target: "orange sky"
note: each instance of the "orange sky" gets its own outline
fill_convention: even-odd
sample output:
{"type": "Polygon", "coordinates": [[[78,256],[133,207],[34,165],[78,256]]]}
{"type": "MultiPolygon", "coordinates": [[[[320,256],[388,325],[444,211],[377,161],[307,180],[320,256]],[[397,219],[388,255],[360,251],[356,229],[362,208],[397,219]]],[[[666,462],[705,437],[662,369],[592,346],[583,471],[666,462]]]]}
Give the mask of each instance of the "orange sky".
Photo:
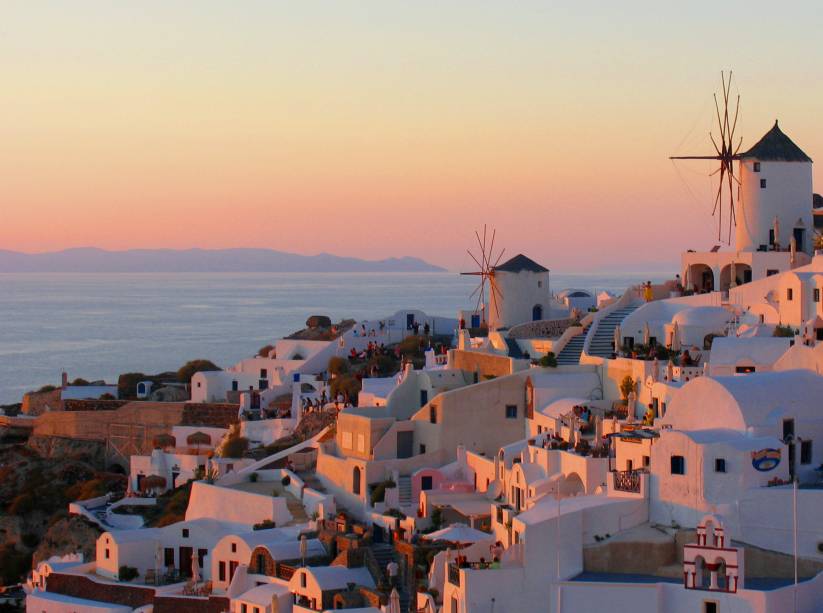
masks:
{"type": "Polygon", "coordinates": [[[711,94],[719,88],[719,70],[733,67],[742,101],[741,133],[749,146],[779,117],[781,126],[813,159],[823,153],[823,132],[819,120],[822,12],[813,2],[777,7],[763,3],[691,3],[672,10],[653,3],[576,3],[574,8],[549,8],[546,3],[436,2],[282,3],[153,2],[116,5],[103,1],[54,3],[48,11],[23,2],[5,11],[0,33],[0,72],[4,80],[0,129],[0,248],[32,252],[90,245],[114,249],[137,247],[267,247],[303,253],[327,252],[371,258],[413,254],[451,268],[466,267],[474,229],[485,223],[498,228],[498,241],[512,253],[522,251],[560,272],[607,268],[642,269],[654,261],[676,262],[681,249],[711,247],[715,232],[705,163],[680,163],[681,180],[667,155],[708,151],[712,119],[711,94]]]}

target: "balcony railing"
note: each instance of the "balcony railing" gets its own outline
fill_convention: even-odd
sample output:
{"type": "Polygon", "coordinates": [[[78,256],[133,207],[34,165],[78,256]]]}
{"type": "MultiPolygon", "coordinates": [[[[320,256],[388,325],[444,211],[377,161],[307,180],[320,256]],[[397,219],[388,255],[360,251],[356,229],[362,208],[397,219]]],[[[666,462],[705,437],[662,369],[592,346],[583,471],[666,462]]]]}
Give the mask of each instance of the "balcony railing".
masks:
{"type": "Polygon", "coordinates": [[[641,475],[640,471],[635,471],[613,471],[613,484],[615,490],[632,493],[640,493],[641,483],[641,475]]]}

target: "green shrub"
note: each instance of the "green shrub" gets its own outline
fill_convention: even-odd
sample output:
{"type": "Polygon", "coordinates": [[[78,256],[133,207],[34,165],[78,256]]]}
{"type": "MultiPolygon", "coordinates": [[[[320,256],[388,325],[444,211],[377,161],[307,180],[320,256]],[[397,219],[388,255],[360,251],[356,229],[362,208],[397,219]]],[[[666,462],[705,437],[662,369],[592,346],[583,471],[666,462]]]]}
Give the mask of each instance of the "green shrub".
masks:
{"type": "Polygon", "coordinates": [[[239,458],[245,455],[249,446],[249,441],[247,438],[239,436],[232,436],[223,444],[221,454],[225,458],[239,458]]]}
{"type": "Polygon", "coordinates": [[[336,376],[345,374],[349,372],[349,361],[342,357],[334,356],[329,359],[327,367],[329,374],[336,376]]]}
{"type": "Polygon", "coordinates": [[[785,337],[790,338],[795,336],[797,332],[790,326],[776,325],[773,334],[774,337],[785,337]]]}
{"type": "Polygon", "coordinates": [[[119,569],[118,577],[120,581],[131,581],[139,576],[138,570],[134,567],[123,565],[119,569]]]}
{"type": "Polygon", "coordinates": [[[249,476],[249,482],[254,483],[258,482],[259,476],[257,472],[252,472],[249,476]]]}
{"type": "Polygon", "coordinates": [[[281,484],[285,487],[291,484],[291,479],[289,475],[285,475],[281,480],[281,484]]]}
{"type": "Polygon", "coordinates": [[[554,353],[550,351],[540,358],[540,366],[546,368],[550,367],[553,368],[557,367],[557,361],[556,357],[554,353]]]}
{"type": "Polygon", "coordinates": [[[198,359],[189,361],[180,368],[177,372],[177,376],[178,380],[184,383],[189,383],[193,375],[198,372],[213,371],[217,371],[221,369],[210,361],[205,359],[198,359]]]}
{"type": "Polygon", "coordinates": [[[331,382],[331,394],[334,399],[339,393],[348,398],[349,402],[355,404],[359,393],[362,387],[361,383],[356,377],[349,374],[336,376],[331,382]]]}
{"type": "Polygon", "coordinates": [[[263,521],[253,525],[253,530],[262,530],[275,528],[276,526],[275,522],[269,519],[263,521]]]}
{"type": "Polygon", "coordinates": [[[53,385],[44,385],[35,392],[38,393],[44,393],[54,391],[58,388],[57,387],[53,385]]]}
{"type": "Polygon", "coordinates": [[[70,385],[75,386],[87,386],[90,384],[87,380],[78,377],[73,380],[70,384],[70,385]]]}

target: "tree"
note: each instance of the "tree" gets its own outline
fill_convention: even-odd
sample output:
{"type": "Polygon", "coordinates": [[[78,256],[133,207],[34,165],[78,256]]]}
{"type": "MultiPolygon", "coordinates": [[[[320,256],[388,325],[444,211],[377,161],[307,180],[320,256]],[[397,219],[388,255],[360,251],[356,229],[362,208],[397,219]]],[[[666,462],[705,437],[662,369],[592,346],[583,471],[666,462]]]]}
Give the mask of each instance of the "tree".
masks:
{"type": "Polygon", "coordinates": [[[275,349],[274,345],[268,344],[259,349],[258,354],[259,357],[268,357],[271,351],[275,349]]]}
{"type": "Polygon", "coordinates": [[[335,376],[349,373],[349,363],[347,359],[338,356],[334,356],[329,359],[327,367],[328,373],[335,376]]]}
{"type": "Polygon", "coordinates": [[[178,380],[185,383],[190,383],[192,376],[198,372],[211,371],[216,371],[221,370],[220,368],[210,361],[205,359],[198,359],[189,361],[180,368],[177,372],[177,376],[178,380]]]}
{"type": "Polygon", "coordinates": [[[620,384],[620,389],[623,399],[628,399],[630,393],[634,390],[635,383],[630,375],[626,375],[622,380],[620,384]]]}

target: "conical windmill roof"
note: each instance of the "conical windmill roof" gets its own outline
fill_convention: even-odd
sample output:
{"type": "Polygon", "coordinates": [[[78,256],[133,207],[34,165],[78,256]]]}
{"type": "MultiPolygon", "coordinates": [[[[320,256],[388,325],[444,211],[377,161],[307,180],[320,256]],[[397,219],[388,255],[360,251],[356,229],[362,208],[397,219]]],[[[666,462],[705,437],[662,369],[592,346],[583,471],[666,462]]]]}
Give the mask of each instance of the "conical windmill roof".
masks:
{"type": "Polygon", "coordinates": [[[813,162],[785,133],[780,130],[776,120],[774,126],[753,146],[747,151],[741,154],[739,158],[754,158],[758,160],[765,161],[806,162],[813,162]]]}
{"type": "Polygon", "coordinates": [[[517,273],[525,270],[526,271],[542,273],[543,272],[549,272],[549,270],[531,259],[522,254],[518,254],[504,263],[494,267],[494,272],[512,272],[517,273]]]}

